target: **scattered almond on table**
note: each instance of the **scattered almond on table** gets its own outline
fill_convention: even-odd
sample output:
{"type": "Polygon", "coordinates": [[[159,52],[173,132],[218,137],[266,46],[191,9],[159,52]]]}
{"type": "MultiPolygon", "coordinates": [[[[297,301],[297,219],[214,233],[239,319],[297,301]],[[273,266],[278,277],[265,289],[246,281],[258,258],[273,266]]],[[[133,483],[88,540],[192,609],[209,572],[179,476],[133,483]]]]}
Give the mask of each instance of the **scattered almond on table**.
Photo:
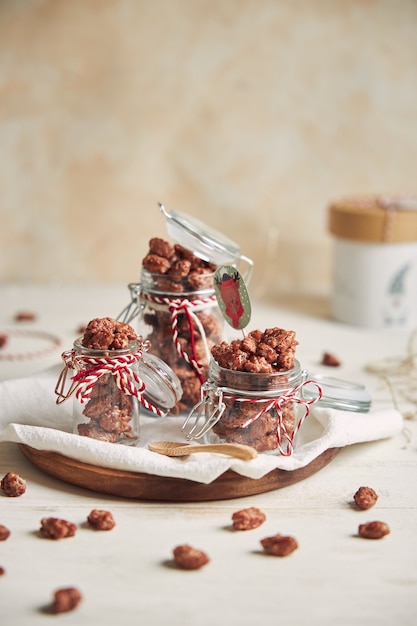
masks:
{"type": "Polygon", "coordinates": [[[372,521],[359,525],[358,532],[358,536],[367,539],[380,539],[389,534],[390,530],[388,526],[385,522],[379,521],[372,521]]]}
{"type": "Polygon", "coordinates": [[[0,541],[4,541],[8,539],[10,535],[11,534],[9,529],[5,526],[4,525],[0,525],[0,541]]]}
{"type": "Polygon", "coordinates": [[[263,524],[266,519],[265,514],[258,508],[254,507],[251,507],[234,512],[232,516],[232,524],[234,529],[244,531],[253,529],[258,527],[263,524]]]}
{"type": "Polygon", "coordinates": [[[36,320],[37,316],[34,312],[30,311],[20,311],[15,314],[14,319],[17,322],[32,322],[36,320]]]}
{"type": "Polygon", "coordinates": [[[192,547],[187,544],[182,544],[173,549],[174,562],[181,568],[189,570],[199,569],[208,563],[210,560],[207,554],[203,551],[192,547]]]}
{"type": "Polygon", "coordinates": [[[341,361],[333,354],[328,352],[324,352],[322,357],[321,364],[326,366],[337,367],[341,366],[341,361]]]}
{"type": "Polygon", "coordinates": [[[275,556],[283,557],[287,556],[293,552],[298,548],[298,542],[294,537],[290,536],[283,535],[277,534],[277,535],[265,538],[261,540],[261,544],[265,552],[270,555],[275,556]]]}
{"type": "Polygon", "coordinates": [[[361,486],[354,495],[354,501],[357,506],[361,509],[365,510],[370,508],[375,505],[378,499],[378,495],[371,487],[361,486]]]}
{"type": "Polygon", "coordinates": [[[40,534],[45,538],[57,540],[74,536],[77,528],[76,525],[66,520],[53,517],[48,517],[41,520],[40,534]]]}
{"type": "Polygon", "coordinates": [[[24,494],[26,490],[26,481],[18,474],[14,472],[8,472],[1,481],[0,485],[6,496],[11,497],[18,497],[24,494]]]}
{"type": "Polygon", "coordinates": [[[67,588],[62,588],[55,591],[54,594],[53,601],[50,608],[52,613],[56,614],[69,612],[75,609],[80,603],[82,599],[82,596],[78,589],[74,587],[69,587],[67,588]]]}
{"type": "Polygon", "coordinates": [[[87,519],[88,522],[91,527],[97,530],[112,530],[115,526],[115,521],[111,512],[105,510],[93,509],[88,516],[87,519]]]}

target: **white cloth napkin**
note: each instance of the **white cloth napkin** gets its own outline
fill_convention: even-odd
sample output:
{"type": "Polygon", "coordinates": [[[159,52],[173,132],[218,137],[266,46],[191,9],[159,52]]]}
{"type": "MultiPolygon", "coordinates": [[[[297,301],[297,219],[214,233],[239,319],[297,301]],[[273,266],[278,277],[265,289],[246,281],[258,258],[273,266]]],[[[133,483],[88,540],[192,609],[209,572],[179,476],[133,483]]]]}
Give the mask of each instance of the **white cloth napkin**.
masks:
{"type": "Polygon", "coordinates": [[[53,368],[35,376],[0,382],[0,442],[22,443],[37,449],[57,452],[67,457],[96,466],[177,478],[184,478],[208,484],[230,469],[243,476],[258,479],[276,468],[290,471],[307,465],[327,449],[386,438],[399,434],[403,427],[402,415],[394,409],[372,411],[368,413],[355,413],[311,406],[310,414],[303,424],[297,436],[294,453],[288,458],[277,454],[259,454],[257,458],[250,461],[243,461],[212,453],[193,454],[183,458],[171,458],[149,451],[146,447],[150,441],[165,440],[186,441],[180,429],[184,418],[170,417],[141,417],[141,443],[135,447],[108,443],[72,434],[72,400],[56,406],[54,391],[59,372],[58,368],[53,368]]]}

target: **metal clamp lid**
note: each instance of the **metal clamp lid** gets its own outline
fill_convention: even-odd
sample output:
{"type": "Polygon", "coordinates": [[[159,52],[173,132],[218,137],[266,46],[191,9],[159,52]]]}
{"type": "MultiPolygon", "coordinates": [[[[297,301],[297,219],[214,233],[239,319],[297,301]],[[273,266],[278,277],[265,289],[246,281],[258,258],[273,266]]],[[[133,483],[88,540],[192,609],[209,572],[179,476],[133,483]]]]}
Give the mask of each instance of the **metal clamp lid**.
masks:
{"type": "Polygon", "coordinates": [[[182,396],[182,390],[180,381],[175,373],[166,363],[156,356],[146,352],[142,354],[142,358],[138,361],[139,375],[145,386],[145,390],[143,394],[146,400],[164,410],[171,409],[182,396]]]}
{"type": "MultiPolygon", "coordinates": [[[[324,407],[347,411],[364,413],[369,411],[371,406],[371,398],[364,385],[351,382],[340,379],[319,374],[309,374],[310,377],[319,384],[323,391],[322,398],[316,404],[317,407],[324,407]]],[[[308,400],[315,395],[317,391],[312,387],[310,390],[309,385],[305,385],[302,390],[303,397],[308,400]]]]}
{"type": "Polygon", "coordinates": [[[167,220],[167,228],[169,236],[175,241],[184,247],[192,251],[195,255],[204,260],[219,266],[235,263],[240,260],[244,260],[251,268],[254,261],[240,254],[240,248],[237,243],[215,230],[211,229],[199,220],[182,213],[175,211],[169,211],[159,202],[160,209],[167,220]]]}

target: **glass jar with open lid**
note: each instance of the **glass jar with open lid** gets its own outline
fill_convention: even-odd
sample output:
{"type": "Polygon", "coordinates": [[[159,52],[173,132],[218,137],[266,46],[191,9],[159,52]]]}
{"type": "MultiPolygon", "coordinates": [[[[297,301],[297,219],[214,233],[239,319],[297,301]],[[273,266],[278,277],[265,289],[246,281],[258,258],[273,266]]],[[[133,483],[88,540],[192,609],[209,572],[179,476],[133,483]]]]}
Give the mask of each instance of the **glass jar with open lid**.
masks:
{"type": "Polygon", "coordinates": [[[305,419],[309,414],[311,405],[347,410],[354,412],[366,412],[370,410],[371,401],[368,393],[362,385],[321,375],[309,376],[307,369],[302,369],[300,363],[295,359],[292,369],[267,373],[258,373],[232,370],[221,366],[212,358],[210,362],[208,379],[201,388],[201,399],[190,411],[183,424],[182,429],[188,439],[203,440],[207,443],[238,443],[252,446],[259,452],[280,454],[284,456],[292,456],[297,435],[305,419]]]}
{"type": "Polygon", "coordinates": [[[150,351],[168,364],[179,378],[182,389],[182,398],[177,404],[177,413],[188,412],[200,398],[201,386],[207,378],[211,347],[225,338],[225,323],[219,308],[214,286],[214,274],[218,267],[227,264],[238,267],[242,264],[246,266],[245,279],[249,280],[253,265],[252,261],[241,254],[237,244],[193,218],[175,211],[169,211],[161,204],[161,210],[166,219],[168,234],[175,243],[171,244],[159,238],[151,238],[149,252],[143,260],[140,283],[129,283],[131,302],[118,317],[129,324],[136,318],[137,331],[150,343],[150,351]]]}
{"type": "Polygon", "coordinates": [[[113,350],[101,350],[84,347],[81,337],[75,341],[72,349],[62,354],[64,365],[55,389],[58,404],[73,396],[73,433],[111,443],[136,444],[140,436],[140,416],[142,410],[159,417],[174,407],[181,397],[181,385],[176,375],[163,361],[146,352],[147,346],[139,336],[137,340],[131,340],[126,348],[113,350]],[[69,371],[73,373],[69,388],[65,390],[67,376],[69,371]]]}

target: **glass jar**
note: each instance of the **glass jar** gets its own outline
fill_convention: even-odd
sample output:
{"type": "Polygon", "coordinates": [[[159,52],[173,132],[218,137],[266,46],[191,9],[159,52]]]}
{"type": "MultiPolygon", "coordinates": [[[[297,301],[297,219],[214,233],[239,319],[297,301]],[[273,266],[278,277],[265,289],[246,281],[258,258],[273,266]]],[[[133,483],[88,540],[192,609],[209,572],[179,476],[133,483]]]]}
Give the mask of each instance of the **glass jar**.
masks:
{"type": "Polygon", "coordinates": [[[95,350],[84,347],[80,338],[74,342],[73,349],[62,354],[65,366],[61,373],[56,386],[57,405],[73,395],[73,430],[75,434],[113,443],[134,444],[139,440],[139,423],[141,408],[157,416],[161,416],[176,404],[181,395],[181,386],[179,380],[166,364],[156,357],[146,353],[147,345],[139,341],[130,341],[128,349],[118,350],[95,350]],[[74,371],[68,391],[64,391],[67,375],[70,370],[74,371]]]}
{"type": "Polygon", "coordinates": [[[309,405],[321,399],[321,388],[312,381],[307,381],[307,372],[301,369],[299,362],[295,361],[293,370],[270,373],[257,373],[237,371],[221,368],[213,358],[210,362],[207,382],[202,387],[201,400],[192,410],[182,426],[189,439],[198,439],[203,437],[207,443],[230,442],[250,445],[259,452],[278,452],[283,455],[292,455],[295,437],[309,411],[309,405]],[[302,386],[307,385],[315,386],[316,394],[307,400],[302,397],[302,386]]]}
{"type": "Polygon", "coordinates": [[[201,386],[207,378],[212,346],[223,340],[225,323],[218,306],[213,284],[213,273],[201,276],[200,288],[190,292],[189,284],[184,281],[172,283],[166,276],[149,272],[143,268],[140,285],[130,285],[138,305],[139,313],[137,323],[137,330],[150,344],[149,352],[164,361],[175,373],[180,381],[183,395],[177,405],[178,413],[186,411],[193,407],[200,398],[201,386]]]}
{"type": "Polygon", "coordinates": [[[226,264],[239,268],[242,264],[246,269],[243,280],[249,281],[253,266],[252,260],[242,255],[237,244],[194,218],[176,211],[168,211],[160,204],[160,209],[166,219],[168,233],[174,241],[201,261],[201,265],[191,279],[188,275],[184,278],[155,273],[141,267],[141,282],[128,284],[132,300],[117,318],[130,325],[137,316],[137,330],[150,344],[149,352],[156,355],[168,364],[179,378],[182,388],[182,397],[177,406],[177,413],[187,413],[198,401],[201,394],[201,385],[206,381],[211,354],[211,347],[226,338],[225,328],[226,324],[219,307],[214,286],[214,274],[217,268],[226,264]]]}

